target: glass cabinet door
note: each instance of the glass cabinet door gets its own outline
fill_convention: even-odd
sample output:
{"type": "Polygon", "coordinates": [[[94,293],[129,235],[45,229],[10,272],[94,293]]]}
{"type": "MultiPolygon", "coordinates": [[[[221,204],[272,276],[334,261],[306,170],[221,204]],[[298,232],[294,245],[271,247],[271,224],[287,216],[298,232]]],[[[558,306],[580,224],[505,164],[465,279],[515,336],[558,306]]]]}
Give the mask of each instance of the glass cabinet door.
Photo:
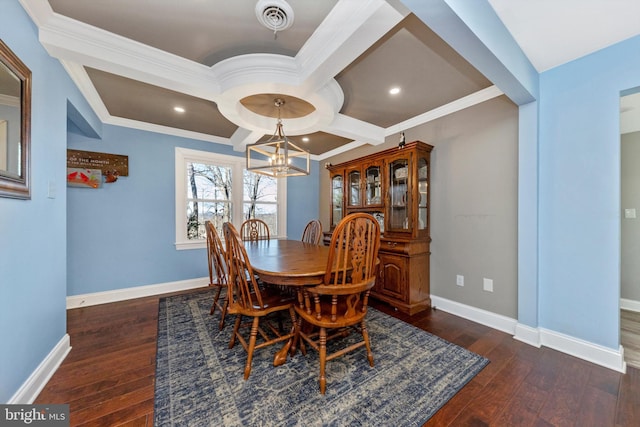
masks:
{"type": "Polygon", "coordinates": [[[351,170],[347,175],[348,189],[347,187],[348,195],[347,200],[348,206],[361,206],[361,197],[360,193],[361,185],[361,174],[359,170],[351,170]]]}
{"type": "Polygon", "coordinates": [[[382,204],[381,196],[382,186],[382,180],[380,166],[376,165],[371,165],[366,168],[365,173],[365,198],[364,202],[365,206],[378,205],[382,204]]]}
{"type": "Polygon", "coordinates": [[[332,177],[331,182],[332,211],[331,214],[331,228],[335,227],[340,221],[343,217],[343,196],[344,194],[343,179],[342,175],[337,175],[332,177]]]}
{"type": "Polygon", "coordinates": [[[410,230],[411,224],[410,225],[411,202],[408,185],[409,175],[409,161],[406,157],[391,161],[388,165],[389,190],[388,197],[388,226],[389,230],[406,231],[410,230]]]}
{"type": "Polygon", "coordinates": [[[418,230],[424,230],[428,229],[428,160],[422,157],[419,158],[417,163],[418,177],[417,184],[418,182],[418,230]]]}

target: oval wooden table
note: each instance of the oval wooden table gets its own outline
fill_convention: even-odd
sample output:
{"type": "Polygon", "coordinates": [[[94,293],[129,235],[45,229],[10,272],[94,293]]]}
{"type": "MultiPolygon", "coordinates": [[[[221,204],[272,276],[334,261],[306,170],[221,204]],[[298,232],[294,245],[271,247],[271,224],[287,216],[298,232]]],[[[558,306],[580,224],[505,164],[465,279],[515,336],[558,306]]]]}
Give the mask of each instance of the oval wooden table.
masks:
{"type": "MultiPolygon", "coordinates": [[[[300,286],[321,284],[326,270],[329,251],[329,247],[310,244],[295,240],[274,240],[244,241],[244,247],[255,274],[264,282],[276,285],[300,286]]],[[[293,356],[296,350],[296,344],[290,339],[285,343],[284,347],[275,354],[273,365],[279,366],[285,363],[289,352],[293,356]]]]}
{"type": "Polygon", "coordinates": [[[329,251],[327,246],[315,245],[296,240],[274,240],[245,241],[244,246],[254,271],[262,281],[277,285],[293,285],[297,286],[321,284],[325,273],[329,251]]]}

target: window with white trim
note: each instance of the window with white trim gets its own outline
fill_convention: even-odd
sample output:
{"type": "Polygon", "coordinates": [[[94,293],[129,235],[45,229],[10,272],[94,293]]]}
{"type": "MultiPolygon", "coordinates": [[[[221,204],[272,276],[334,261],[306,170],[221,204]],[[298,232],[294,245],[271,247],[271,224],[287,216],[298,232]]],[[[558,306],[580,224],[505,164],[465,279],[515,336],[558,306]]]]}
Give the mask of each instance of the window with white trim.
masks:
{"type": "Polygon", "coordinates": [[[258,218],[267,222],[272,237],[286,237],[286,179],[277,179],[247,171],[244,157],[225,155],[176,147],[175,152],[176,214],[176,249],[186,249],[206,247],[205,221],[211,220],[222,237],[222,224],[227,221],[231,222],[239,229],[243,221],[250,218],[258,218]]]}

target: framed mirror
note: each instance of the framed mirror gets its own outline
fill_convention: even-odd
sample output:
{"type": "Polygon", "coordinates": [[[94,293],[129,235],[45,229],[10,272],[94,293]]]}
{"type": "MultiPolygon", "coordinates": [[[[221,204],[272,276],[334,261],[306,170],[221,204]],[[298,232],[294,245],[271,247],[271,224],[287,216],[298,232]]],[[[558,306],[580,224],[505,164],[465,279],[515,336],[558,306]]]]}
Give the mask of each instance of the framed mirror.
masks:
{"type": "Polygon", "coordinates": [[[0,39],[0,196],[21,199],[30,199],[30,141],[31,119],[31,72],[26,66],[8,47],[4,42],[0,39]]]}

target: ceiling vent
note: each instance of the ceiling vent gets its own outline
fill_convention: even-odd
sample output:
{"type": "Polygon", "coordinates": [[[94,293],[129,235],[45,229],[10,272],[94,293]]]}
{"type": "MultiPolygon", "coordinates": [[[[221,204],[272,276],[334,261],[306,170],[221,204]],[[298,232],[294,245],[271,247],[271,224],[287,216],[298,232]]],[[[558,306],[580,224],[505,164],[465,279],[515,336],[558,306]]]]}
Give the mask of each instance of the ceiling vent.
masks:
{"type": "Polygon", "coordinates": [[[288,28],[293,24],[294,18],[293,8],[284,0],[259,0],[255,9],[258,20],[263,25],[274,32],[276,36],[278,31],[282,31],[288,28]]]}

